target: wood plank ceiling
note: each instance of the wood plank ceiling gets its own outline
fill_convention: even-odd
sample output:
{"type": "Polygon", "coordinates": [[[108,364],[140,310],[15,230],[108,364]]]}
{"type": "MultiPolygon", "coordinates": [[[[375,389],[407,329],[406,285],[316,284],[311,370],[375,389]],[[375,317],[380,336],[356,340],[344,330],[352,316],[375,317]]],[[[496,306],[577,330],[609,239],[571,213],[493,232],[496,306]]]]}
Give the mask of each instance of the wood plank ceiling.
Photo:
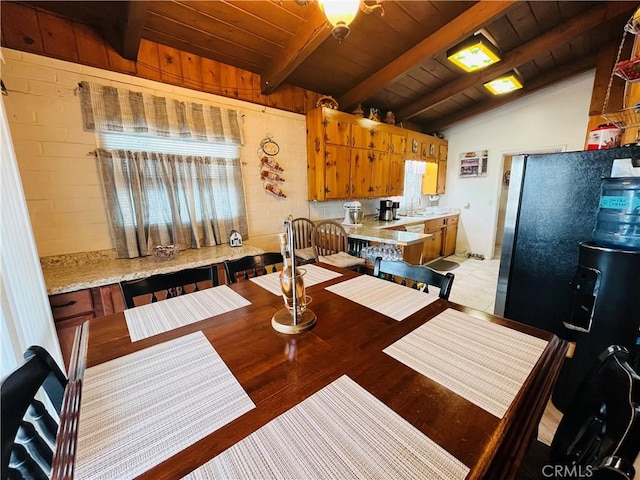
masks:
{"type": "Polygon", "coordinates": [[[65,1],[21,2],[94,27],[126,58],[136,59],[138,44],[142,38],[254,72],[261,76],[262,93],[268,94],[284,82],[338,99],[341,110],[352,111],[357,104],[395,113],[397,121],[409,121],[426,132],[432,132],[594,67],[600,49],[620,45],[624,26],[638,6],[638,2],[607,1],[440,1],[384,0],[384,16],[379,10],[367,15],[360,12],[352,23],[349,36],[340,43],[334,38],[322,12],[315,1],[270,0],[204,1],[135,1],[65,1]],[[502,50],[502,61],[475,74],[464,73],[446,60],[446,50],[481,29],[502,50]],[[494,98],[482,84],[515,67],[523,79],[525,87],[517,92],[494,98]]]}

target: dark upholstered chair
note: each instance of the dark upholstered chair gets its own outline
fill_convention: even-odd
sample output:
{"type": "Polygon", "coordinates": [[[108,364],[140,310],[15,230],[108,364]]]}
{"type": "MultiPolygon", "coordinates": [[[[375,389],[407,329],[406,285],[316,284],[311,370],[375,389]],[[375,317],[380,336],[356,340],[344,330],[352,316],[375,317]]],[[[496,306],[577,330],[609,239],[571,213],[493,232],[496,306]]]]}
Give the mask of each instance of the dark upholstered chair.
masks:
{"type": "Polygon", "coordinates": [[[294,237],[294,242],[296,253],[296,259],[297,265],[300,265],[315,262],[315,256],[312,241],[312,233],[315,226],[314,222],[307,218],[295,218],[292,222],[294,237]]]}
{"type": "Polygon", "coordinates": [[[42,389],[59,415],[61,410],[67,379],[48,352],[40,346],[33,346],[26,350],[24,363],[2,380],[1,389],[1,415],[2,449],[1,453],[2,469],[2,480],[10,478],[48,478],[51,472],[53,454],[58,424],[47,411],[43,403],[36,399],[36,394],[42,389]]]}
{"type": "Polygon", "coordinates": [[[197,291],[200,289],[199,282],[207,282],[206,287],[219,285],[218,280],[217,269],[213,266],[202,267],[187,269],[165,274],[160,274],[137,280],[124,281],[120,283],[121,289],[128,309],[135,307],[134,298],[143,295],[150,295],[150,300],[152,303],[159,300],[155,293],[165,292],[165,296],[160,298],[171,298],[192,291],[197,291]]]}
{"type": "Polygon", "coordinates": [[[440,289],[439,297],[448,300],[454,280],[454,274],[450,273],[442,274],[433,270],[426,266],[422,266],[412,265],[402,261],[387,261],[379,257],[375,259],[374,270],[374,276],[394,281],[413,288],[423,288],[418,284],[424,284],[424,292],[428,292],[428,286],[433,286],[440,289]]]}
{"type": "Polygon", "coordinates": [[[567,473],[580,474],[581,478],[600,480],[610,479],[629,480],[635,476],[633,464],[640,450],[640,377],[628,363],[629,352],[623,347],[613,345],[601,354],[593,371],[583,380],[565,411],[550,448],[535,439],[517,475],[517,480],[529,480],[541,478],[574,478],[567,473]]]}
{"type": "Polygon", "coordinates": [[[272,273],[277,271],[277,264],[283,264],[283,259],[282,254],[278,252],[269,252],[253,256],[248,256],[235,260],[229,260],[224,262],[225,271],[227,279],[227,284],[235,283],[240,280],[244,280],[261,275],[272,273]]]}

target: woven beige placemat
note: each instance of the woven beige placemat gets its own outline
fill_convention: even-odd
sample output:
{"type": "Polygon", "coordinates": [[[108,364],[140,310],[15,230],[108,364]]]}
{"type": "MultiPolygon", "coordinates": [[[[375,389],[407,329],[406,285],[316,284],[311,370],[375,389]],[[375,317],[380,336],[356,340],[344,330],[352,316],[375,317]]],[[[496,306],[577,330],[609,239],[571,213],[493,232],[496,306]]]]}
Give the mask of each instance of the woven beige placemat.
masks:
{"type": "MultiPolygon", "coordinates": [[[[306,271],[303,277],[305,288],[342,276],[342,274],[314,265],[308,264],[298,268],[306,271]]],[[[280,272],[276,272],[269,274],[251,278],[250,280],[264,288],[270,292],[278,296],[282,295],[280,287],[280,272]]]]}
{"type": "Polygon", "coordinates": [[[343,376],[185,477],[192,480],[203,479],[346,479],[357,478],[382,480],[417,479],[464,479],[469,471],[467,467],[348,377],[343,376]]]}
{"type": "Polygon", "coordinates": [[[110,480],[132,478],[144,472],[254,408],[254,404],[201,331],[190,334],[90,368],[85,371],[81,405],[75,475],[75,479],[106,479],[110,480]]]}
{"type": "Polygon", "coordinates": [[[227,286],[224,285],[204,290],[125,310],[124,312],[131,339],[133,342],[168,331],[217,315],[231,311],[252,304],[250,302],[227,286]]]}
{"type": "Polygon", "coordinates": [[[399,321],[407,317],[437,300],[438,296],[431,293],[427,293],[368,275],[361,276],[327,287],[327,290],[399,321]]]}
{"type": "Polygon", "coordinates": [[[452,309],[448,309],[385,349],[384,352],[397,360],[468,400],[499,418],[503,417],[509,407],[547,345],[546,341],[488,321],[479,319],[452,309]]]}

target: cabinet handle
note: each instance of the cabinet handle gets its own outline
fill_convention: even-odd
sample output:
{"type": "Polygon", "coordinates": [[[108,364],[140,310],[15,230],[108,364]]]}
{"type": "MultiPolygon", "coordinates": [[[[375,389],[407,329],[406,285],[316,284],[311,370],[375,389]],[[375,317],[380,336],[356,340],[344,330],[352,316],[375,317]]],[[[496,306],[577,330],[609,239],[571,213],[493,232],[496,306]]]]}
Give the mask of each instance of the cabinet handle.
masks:
{"type": "Polygon", "coordinates": [[[72,300],[67,303],[59,305],[51,305],[51,308],[54,309],[68,307],[76,304],[77,302],[74,300],[72,300]]]}

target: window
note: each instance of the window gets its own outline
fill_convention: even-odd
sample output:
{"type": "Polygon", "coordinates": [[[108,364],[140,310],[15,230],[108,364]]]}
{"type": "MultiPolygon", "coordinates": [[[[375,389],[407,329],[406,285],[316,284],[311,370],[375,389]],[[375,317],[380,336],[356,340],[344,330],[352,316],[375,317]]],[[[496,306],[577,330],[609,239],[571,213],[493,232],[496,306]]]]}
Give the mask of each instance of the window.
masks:
{"type": "MultiPolygon", "coordinates": [[[[130,134],[103,132],[98,135],[98,146],[105,150],[124,150],[138,153],[147,152],[166,154],[166,158],[173,158],[176,165],[176,175],[184,175],[184,184],[197,186],[200,180],[210,182],[211,188],[193,196],[192,202],[196,220],[201,223],[205,218],[205,208],[221,197],[228,187],[226,179],[241,175],[237,160],[240,155],[240,149],[238,145],[219,143],[195,141],[187,139],[163,138],[151,138],[130,134]],[[199,168],[193,168],[183,157],[216,158],[215,164],[205,163],[199,168]],[[210,199],[209,192],[214,194],[210,199]]],[[[142,170],[143,181],[147,188],[149,207],[149,223],[154,226],[170,222],[170,210],[166,192],[166,186],[156,180],[158,169],[153,167],[142,170]]],[[[235,186],[231,184],[231,194],[228,198],[228,208],[220,210],[221,215],[230,219],[240,214],[244,209],[242,192],[237,192],[235,186]]],[[[122,188],[118,189],[117,194],[120,205],[126,205],[132,193],[130,184],[128,189],[122,188]]],[[[131,209],[124,209],[122,221],[126,225],[137,227],[135,216],[131,209]]],[[[179,202],[180,214],[181,218],[188,218],[190,205],[183,196],[185,192],[180,188],[181,197],[185,200],[179,202]]],[[[157,157],[156,162],[162,161],[157,157]]]]}
{"type": "Polygon", "coordinates": [[[80,82],[80,94],[84,128],[97,134],[98,156],[110,226],[118,257],[131,257],[148,255],[156,245],[177,244],[182,248],[197,248],[225,243],[234,229],[246,238],[248,231],[240,162],[240,147],[243,143],[241,115],[236,111],[208,104],[202,104],[104,85],[80,82]]]}

